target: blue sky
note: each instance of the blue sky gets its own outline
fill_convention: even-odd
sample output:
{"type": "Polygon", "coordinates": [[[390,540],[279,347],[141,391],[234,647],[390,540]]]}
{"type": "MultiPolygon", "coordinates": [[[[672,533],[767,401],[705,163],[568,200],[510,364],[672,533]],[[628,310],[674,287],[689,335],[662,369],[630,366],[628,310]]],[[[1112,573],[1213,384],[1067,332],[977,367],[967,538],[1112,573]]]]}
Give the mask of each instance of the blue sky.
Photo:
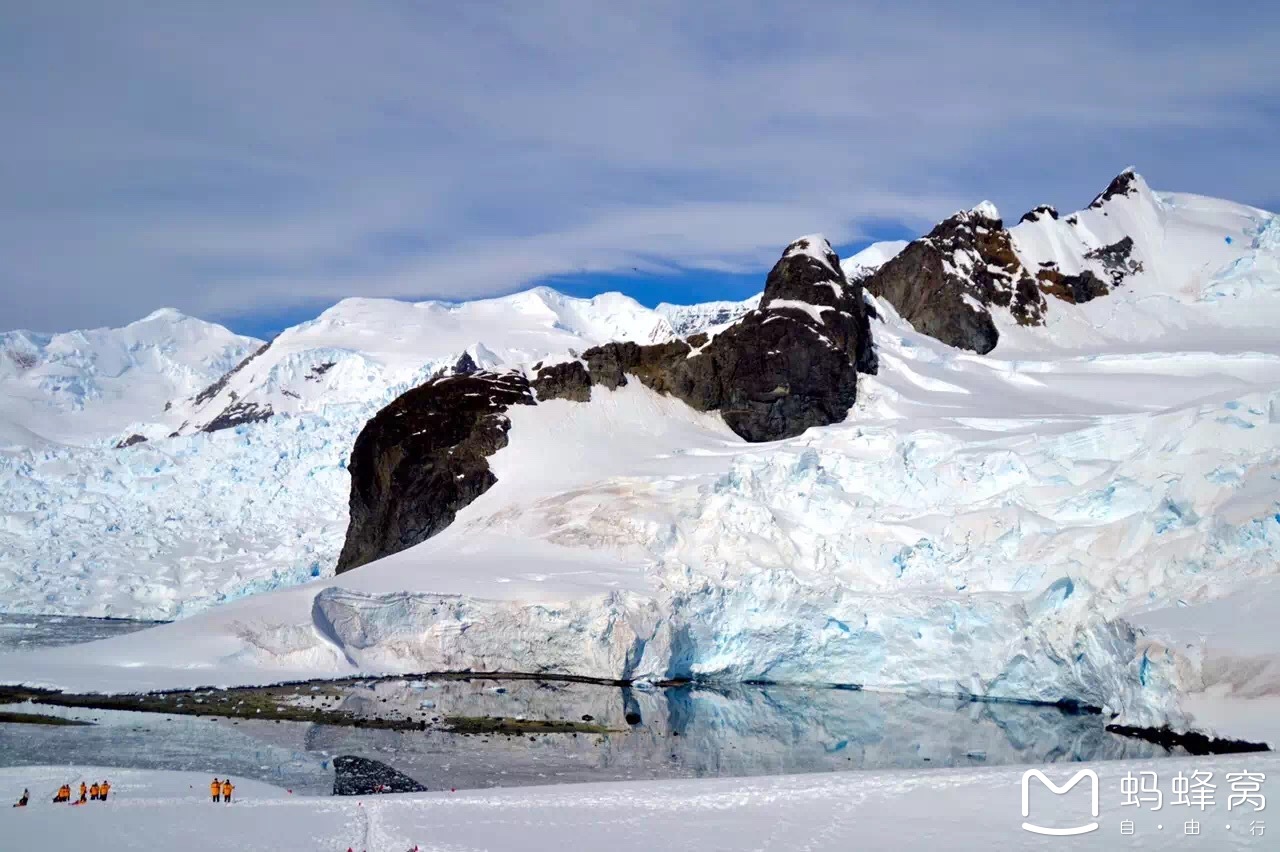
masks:
{"type": "Polygon", "coordinates": [[[1274,209],[1280,205],[1280,4],[949,3],[531,2],[456,4],[276,0],[272,3],[0,1],[0,113],[6,116],[0,172],[0,326],[52,330],[127,322],[165,304],[260,335],[309,316],[347,295],[462,299],[497,295],[545,282],[579,295],[619,288],[649,303],[747,296],[790,238],[817,230],[843,249],[922,231],[953,210],[991,198],[1011,220],[1040,201],[1068,209],[1084,205],[1121,167],[1136,165],[1154,187],[1222,196],[1274,209]]]}

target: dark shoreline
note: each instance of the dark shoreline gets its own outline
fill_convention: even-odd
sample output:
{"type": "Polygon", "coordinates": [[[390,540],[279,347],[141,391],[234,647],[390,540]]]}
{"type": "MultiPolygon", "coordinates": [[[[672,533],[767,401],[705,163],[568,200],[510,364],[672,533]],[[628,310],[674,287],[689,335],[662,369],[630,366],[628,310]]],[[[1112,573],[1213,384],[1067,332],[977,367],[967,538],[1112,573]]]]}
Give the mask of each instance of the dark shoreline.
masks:
{"type": "MultiPolygon", "coordinates": [[[[105,694],[81,693],[16,685],[0,685],[0,703],[28,703],[89,709],[118,710],[212,717],[266,719],[310,722],[314,724],[404,730],[422,730],[440,720],[364,717],[348,713],[304,708],[277,709],[277,701],[303,688],[334,687],[407,680],[490,681],[543,681],[585,684],[618,688],[665,688],[691,686],[713,690],[725,684],[684,679],[670,679],[639,684],[635,681],[558,673],[453,671],[411,673],[284,681],[268,685],[237,687],[205,687],[138,693],[105,694]],[[258,697],[254,702],[229,703],[232,697],[258,697]],[[210,696],[222,696],[207,704],[202,699],[210,696]],[[199,702],[188,702],[187,698],[201,698],[199,702]]],[[[1107,724],[1104,729],[1113,734],[1152,742],[1170,751],[1179,747],[1194,755],[1247,753],[1272,750],[1266,743],[1212,737],[1198,732],[1179,733],[1167,727],[1154,728],[1107,724]]],[[[1102,709],[1072,701],[1040,702],[1017,699],[954,695],[936,697],[976,703],[1051,706],[1071,715],[1101,715],[1102,709]]],[[[846,690],[863,690],[859,684],[784,684],[749,680],[740,686],[770,686],[846,690]]]]}

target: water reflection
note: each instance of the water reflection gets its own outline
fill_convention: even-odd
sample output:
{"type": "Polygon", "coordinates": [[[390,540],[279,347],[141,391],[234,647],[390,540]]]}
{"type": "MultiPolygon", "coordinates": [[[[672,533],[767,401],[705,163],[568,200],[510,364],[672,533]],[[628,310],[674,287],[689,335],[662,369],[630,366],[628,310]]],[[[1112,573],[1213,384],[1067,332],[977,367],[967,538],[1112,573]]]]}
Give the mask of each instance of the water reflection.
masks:
{"type": "Polygon", "coordinates": [[[631,779],[755,775],[856,769],[923,768],[1154,757],[1168,754],[1160,746],[1107,733],[1099,716],[1070,714],[1053,707],[968,702],[844,690],[775,686],[626,688],[548,681],[437,680],[388,681],[298,687],[290,702],[337,708],[367,717],[415,719],[426,723],[426,730],[397,731],[251,719],[235,721],[126,712],[68,710],[28,706],[23,710],[99,720],[96,727],[58,728],[0,724],[0,765],[74,763],[202,771],[255,778],[306,792],[327,793],[333,789],[333,757],[349,754],[383,762],[431,789],[484,787],[631,779]],[[448,716],[588,721],[609,728],[609,733],[566,733],[513,736],[451,733],[440,727],[448,716]],[[639,714],[639,724],[628,724],[627,714],[639,714]]]}

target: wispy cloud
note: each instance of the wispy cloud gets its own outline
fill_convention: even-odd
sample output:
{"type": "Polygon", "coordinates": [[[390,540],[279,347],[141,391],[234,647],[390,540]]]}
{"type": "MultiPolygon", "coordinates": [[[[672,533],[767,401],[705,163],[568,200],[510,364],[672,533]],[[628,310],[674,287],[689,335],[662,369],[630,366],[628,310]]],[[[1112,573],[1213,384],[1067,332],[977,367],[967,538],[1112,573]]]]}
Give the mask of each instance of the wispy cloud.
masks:
{"type": "Polygon", "coordinates": [[[794,234],[821,229],[840,242],[857,239],[871,222],[893,220],[915,227],[988,196],[1014,215],[1037,201],[1082,205],[1120,167],[1136,163],[1156,185],[1262,202],[1280,196],[1280,174],[1271,166],[1280,132],[1280,15],[1271,4],[1167,4],[1116,10],[1118,4],[790,3],[645,3],[634,9],[589,2],[454,4],[313,2],[258,5],[188,3],[10,4],[0,41],[0,109],[6,117],[5,157],[0,160],[0,325],[55,328],[126,321],[164,303],[213,318],[362,295],[463,298],[509,291],[546,276],[640,268],[762,269],[794,234]]]}

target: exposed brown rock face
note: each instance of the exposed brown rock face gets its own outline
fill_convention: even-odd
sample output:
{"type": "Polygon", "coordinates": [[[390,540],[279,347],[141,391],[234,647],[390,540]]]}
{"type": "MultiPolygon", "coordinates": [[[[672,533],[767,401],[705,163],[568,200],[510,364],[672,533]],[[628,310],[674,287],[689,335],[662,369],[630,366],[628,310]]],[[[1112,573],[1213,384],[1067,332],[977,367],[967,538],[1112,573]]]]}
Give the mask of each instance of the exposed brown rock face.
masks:
{"type": "Polygon", "coordinates": [[[506,444],[510,424],[505,414],[508,406],[535,404],[528,381],[520,374],[475,373],[436,378],[403,394],[372,418],[357,437],[349,464],[352,479],[349,528],[337,568],[338,574],[419,543],[447,527],[462,509],[496,482],[486,458],[506,444]]]}
{"type": "Polygon", "coordinates": [[[1136,173],[1131,169],[1127,169],[1113,179],[1106,189],[1092,200],[1089,206],[1091,208],[1100,208],[1108,201],[1118,196],[1125,196],[1136,195],[1138,191],[1136,185],[1136,173]]]}
{"type": "Polygon", "coordinates": [[[917,330],[947,344],[984,354],[995,347],[999,335],[989,310],[990,304],[1008,308],[1021,325],[1040,325],[1044,322],[1045,301],[1036,282],[1022,265],[1014,251],[1010,237],[1001,220],[977,209],[960,212],[939,224],[926,237],[917,240],[867,278],[866,287],[872,294],[885,299],[917,330]]]}
{"type": "Polygon", "coordinates": [[[591,379],[582,361],[571,361],[549,366],[536,365],[534,369],[535,379],[533,383],[536,389],[538,400],[565,399],[577,402],[589,401],[591,393],[591,379]]]}
{"type": "MultiPolygon", "coordinates": [[[[1049,260],[1033,271],[1027,269],[1014,251],[1012,237],[990,205],[983,204],[973,210],[961,212],[940,223],[925,237],[915,241],[863,281],[868,291],[892,303],[899,314],[917,330],[947,344],[984,354],[995,348],[999,335],[991,314],[991,306],[1007,308],[1021,326],[1043,325],[1048,307],[1045,295],[1073,303],[1083,303],[1111,292],[1143,267],[1133,256],[1134,243],[1131,236],[1085,253],[1082,260],[1093,267],[1068,276],[1049,260]]],[[[1103,210],[1110,199],[1138,194],[1138,177],[1129,169],[1117,176],[1089,207],[1103,210]]],[[[1052,206],[1040,205],[1022,217],[1021,222],[1048,224],[1059,216],[1052,206]]],[[[1073,226],[1080,222],[1074,214],[1064,221],[1073,226]]]]}
{"type": "Polygon", "coordinates": [[[861,284],[846,282],[837,257],[826,245],[802,240],[792,244],[768,276],[761,307],[709,340],[702,334],[683,341],[647,346],[615,342],[583,353],[592,382],[611,389],[626,384],[631,375],[655,391],[675,396],[699,411],[719,411],[730,428],[748,441],[768,441],[794,436],[810,427],[842,421],[856,398],[856,379],[859,363],[873,371],[874,357],[861,284]]]}

